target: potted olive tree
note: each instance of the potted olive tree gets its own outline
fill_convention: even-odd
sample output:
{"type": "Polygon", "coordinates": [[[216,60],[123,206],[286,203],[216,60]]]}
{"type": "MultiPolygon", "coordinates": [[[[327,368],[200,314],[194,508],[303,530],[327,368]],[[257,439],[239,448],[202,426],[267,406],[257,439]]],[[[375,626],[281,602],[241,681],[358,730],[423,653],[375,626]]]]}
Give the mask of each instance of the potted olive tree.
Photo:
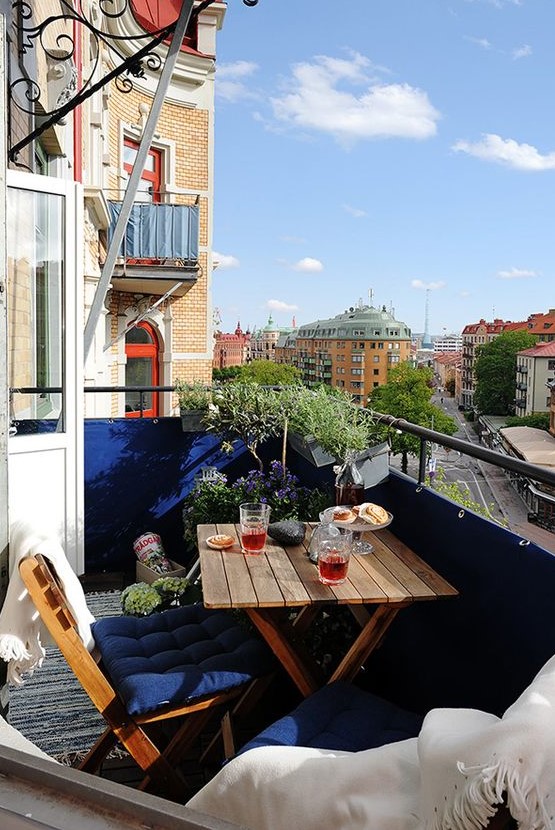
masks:
{"type": "Polygon", "coordinates": [[[177,394],[179,403],[182,428],[184,432],[193,432],[202,431],[206,429],[205,419],[208,413],[212,397],[210,390],[198,382],[191,383],[178,379],[175,384],[175,390],[177,394]]]}
{"type": "Polygon", "coordinates": [[[263,463],[258,453],[259,445],[264,441],[283,432],[284,417],[279,392],[254,382],[233,382],[224,385],[214,391],[211,405],[204,419],[205,427],[222,438],[222,449],[231,453],[235,441],[242,440],[255,460],[259,470],[263,471],[263,463]]]}

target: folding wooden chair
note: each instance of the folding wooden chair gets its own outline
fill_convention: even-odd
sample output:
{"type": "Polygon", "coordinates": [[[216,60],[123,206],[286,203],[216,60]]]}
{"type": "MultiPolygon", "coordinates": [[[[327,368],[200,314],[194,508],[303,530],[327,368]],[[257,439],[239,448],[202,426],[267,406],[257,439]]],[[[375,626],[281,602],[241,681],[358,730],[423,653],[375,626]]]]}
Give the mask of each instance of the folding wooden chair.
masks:
{"type": "Polygon", "coordinates": [[[118,740],[122,744],[145,774],[139,788],[146,789],[151,781],[174,799],[184,800],[184,783],[176,769],[177,763],[214,714],[214,707],[223,706],[233,699],[249,695],[258,682],[274,668],[273,657],[262,641],[247,632],[228,613],[208,610],[201,605],[187,606],[141,618],[121,616],[102,619],[92,625],[96,646],[92,655],[83,644],[62,590],[49,563],[41,555],[24,558],[20,566],[21,577],[42,619],[70,667],[95,706],[107,722],[107,728],[79,765],[82,770],[95,773],[118,740]],[[175,718],[182,718],[173,735],[162,750],[155,744],[147,727],[175,718]]]}

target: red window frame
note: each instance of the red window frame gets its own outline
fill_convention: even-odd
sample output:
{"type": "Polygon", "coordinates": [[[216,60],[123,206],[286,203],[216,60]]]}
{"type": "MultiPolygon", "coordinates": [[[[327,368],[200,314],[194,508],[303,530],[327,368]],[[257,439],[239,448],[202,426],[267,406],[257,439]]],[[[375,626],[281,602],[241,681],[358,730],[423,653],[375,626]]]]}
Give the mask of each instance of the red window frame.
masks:
{"type": "MultiPolygon", "coordinates": [[[[151,338],[151,342],[139,344],[126,342],[125,347],[126,358],[128,362],[134,358],[152,358],[151,363],[151,383],[146,385],[158,386],[159,382],[159,341],[155,330],[152,325],[146,322],[141,322],[137,324],[136,328],[141,328],[146,330],[151,338]]],[[[126,412],[124,417],[129,418],[148,417],[150,418],[157,417],[159,413],[159,393],[154,392],[152,395],[152,408],[141,411],[126,412]]]]}
{"type": "MultiPolygon", "coordinates": [[[[162,151],[151,147],[148,153],[148,157],[153,159],[153,170],[142,169],[141,180],[149,182],[152,189],[152,199],[154,203],[161,203],[162,165],[162,151]]],[[[129,138],[124,138],[124,146],[133,149],[137,152],[139,148],[139,143],[129,138]]],[[[123,167],[126,172],[130,175],[134,166],[124,162],[123,167]]]]}

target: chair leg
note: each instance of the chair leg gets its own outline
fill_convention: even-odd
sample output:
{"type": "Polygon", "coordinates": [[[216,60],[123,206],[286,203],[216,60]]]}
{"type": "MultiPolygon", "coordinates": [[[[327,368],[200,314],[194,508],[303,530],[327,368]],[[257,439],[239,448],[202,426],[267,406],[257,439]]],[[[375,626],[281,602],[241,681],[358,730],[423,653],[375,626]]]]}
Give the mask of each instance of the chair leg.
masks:
{"type": "Polygon", "coordinates": [[[234,757],[236,751],[232,725],[231,716],[228,709],[224,714],[221,721],[221,729],[224,751],[224,760],[229,760],[234,757]]]}
{"type": "MultiPolygon", "coordinates": [[[[176,765],[182,758],[185,751],[192,744],[215,714],[213,707],[198,711],[194,716],[190,715],[185,717],[185,721],[168,743],[160,757],[163,761],[170,769],[174,770],[176,765]]],[[[148,770],[148,774],[144,776],[138,787],[142,791],[147,790],[156,777],[148,770]]],[[[183,789],[182,787],[178,800],[183,800],[183,789]]]]}
{"type": "Polygon", "coordinates": [[[89,751],[85,757],[78,765],[79,770],[91,773],[96,773],[107,756],[118,741],[111,728],[108,727],[89,751]]]}
{"type": "MultiPolygon", "coordinates": [[[[231,726],[231,718],[235,722],[249,713],[262,697],[274,678],[273,673],[256,679],[251,682],[230,711],[231,714],[230,721],[231,726]]],[[[215,748],[219,741],[224,738],[222,724],[202,754],[200,760],[200,764],[207,763],[214,758],[215,748]]],[[[225,758],[227,760],[232,757],[234,753],[228,756],[226,751],[225,758]]],[[[225,751],[225,737],[224,739],[224,753],[225,751]]]]}

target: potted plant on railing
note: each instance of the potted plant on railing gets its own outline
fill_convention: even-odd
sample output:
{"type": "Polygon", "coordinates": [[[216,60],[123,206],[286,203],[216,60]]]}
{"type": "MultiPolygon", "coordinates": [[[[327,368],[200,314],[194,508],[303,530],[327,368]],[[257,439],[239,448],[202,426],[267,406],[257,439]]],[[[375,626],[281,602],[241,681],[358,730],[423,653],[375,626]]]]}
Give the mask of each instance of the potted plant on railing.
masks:
{"type": "MultiPolygon", "coordinates": [[[[312,456],[318,467],[322,464],[321,455],[325,453],[323,463],[335,464],[336,484],[343,487],[350,485],[363,489],[374,485],[387,476],[388,468],[387,443],[378,441],[376,426],[370,413],[355,404],[349,395],[341,391],[322,386],[312,390],[301,388],[296,391],[294,403],[290,410],[288,425],[293,446],[307,457],[312,456]]],[[[352,503],[352,493],[345,492],[337,496],[343,498],[342,503],[352,503]]]]}
{"type": "Polygon", "coordinates": [[[178,398],[182,426],[183,432],[196,432],[206,430],[205,418],[208,413],[212,398],[211,392],[199,382],[195,382],[191,383],[178,379],[175,384],[175,388],[178,398]]]}
{"type": "Polygon", "coordinates": [[[269,438],[282,434],[284,418],[279,392],[256,383],[235,382],[226,384],[214,391],[212,404],[204,419],[205,428],[213,432],[222,438],[222,451],[232,453],[234,441],[242,440],[254,459],[259,470],[263,471],[263,463],[258,452],[260,444],[269,438]]]}

